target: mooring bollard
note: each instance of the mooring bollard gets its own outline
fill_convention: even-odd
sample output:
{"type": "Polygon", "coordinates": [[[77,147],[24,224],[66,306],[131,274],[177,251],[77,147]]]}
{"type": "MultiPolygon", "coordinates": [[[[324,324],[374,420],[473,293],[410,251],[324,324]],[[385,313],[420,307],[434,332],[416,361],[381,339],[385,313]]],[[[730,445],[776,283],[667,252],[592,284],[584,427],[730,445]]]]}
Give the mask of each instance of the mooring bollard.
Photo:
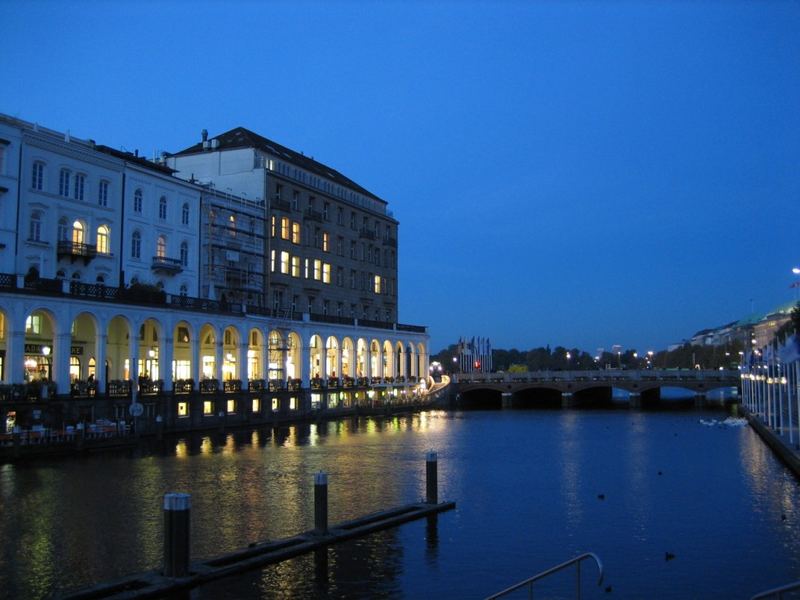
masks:
{"type": "Polygon", "coordinates": [[[190,547],[189,549],[191,496],[184,493],[166,493],[164,499],[164,577],[186,577],[189,573],[190,547]]]}
{"type": "Polygon", "coordinates": [[[429,451],[426,455],[426,502],[429,504],[438,504],[438,493],[437,489],[438,485],[437,462],[437,453],[433,451],[429,451]]]}
{"type": "Polygon", "coordinates": [[[314,475],[314,509],[315,531],[320,534],[328,533],[328,482],[326,473],[320,471],[314,475]]]}

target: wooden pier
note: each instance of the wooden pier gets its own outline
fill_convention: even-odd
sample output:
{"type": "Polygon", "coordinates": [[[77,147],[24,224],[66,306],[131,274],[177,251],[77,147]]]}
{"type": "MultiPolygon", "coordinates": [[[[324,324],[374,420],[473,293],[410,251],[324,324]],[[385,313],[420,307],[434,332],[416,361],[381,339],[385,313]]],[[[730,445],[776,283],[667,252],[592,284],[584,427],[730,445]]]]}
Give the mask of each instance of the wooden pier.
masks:
{"type": "Polygon", "coordinates": [[[455,501],[435,504],[417,503],[371,514],[330,527],[326,534],[313,530],[282,540],[255,543],[246,548],[215,558],[200,562],[192,562],[189,576],[172,578],[164,576],[160,570],[148,572],[97,585],[62,597],[67,600],[112,599],[116,600],[154,598],[165,596],[178,590],[190,589],[211,581],[279,562],[340,542],[397,526],[406,522],[437,514],[455,508],[455,501]]]}
{"type": "Polygon", "coordinates": [[[165,597],[181,590],[187,590],[212,581],[279,562],[347,540],[367,535],[425,517],[430,517],[455,508],[455,502],[438,502],[438,455],[432,451],[426,454],[426,497],[424,501],[370,514],[328,527],[328,512],[327,473],[320,472],[315,475],[314,496],[314,529],[285,539],[252,543],[248,547],[214,558],[202,561],[190,561],[189,542],[191,499],[190,494],[172,493],[164,495],[164,568],[101,583],[59,597],[68,600],[110,599],[121,600],[165,597]]]}

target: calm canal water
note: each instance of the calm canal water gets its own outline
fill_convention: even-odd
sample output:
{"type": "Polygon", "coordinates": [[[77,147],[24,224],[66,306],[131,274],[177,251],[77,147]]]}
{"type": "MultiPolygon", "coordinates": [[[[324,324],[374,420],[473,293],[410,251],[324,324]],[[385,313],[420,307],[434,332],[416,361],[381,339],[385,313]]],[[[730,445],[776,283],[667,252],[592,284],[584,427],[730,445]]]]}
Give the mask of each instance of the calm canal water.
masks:
{"type": "MultiPolygon", "coordinates": [[[[0,598],[46,598],[93,582],[158,567],[162,551],[161,497],[169,490],[192,493],[192,554],[196,559],[310,529],[313,522],[313,474],[320,469],[329,473],[330,523],[424,498],[424,455],[431,447],[439,452],[440,499],[456,500],[457,510],[441,514],[436,522],[423,520],[192,591],[190,598],[480,598],[584,551],[595,551],[604,562],[607,577],[601,588],[594,586],[596,571],[590,563],[584,563],[584,598],[744,598],[770,587],[800,579],[800,487],[750,428],[704,427],[698,420],[726,417],[720,411],[536,410],[520,411],[431,412],[383,420],[364,419],[178,438],[133,454],[111,454],[0,467],[0,598]]],[[[537,597],[572,598],[575,574],[571,571],[537,588],[537,597]]]]}

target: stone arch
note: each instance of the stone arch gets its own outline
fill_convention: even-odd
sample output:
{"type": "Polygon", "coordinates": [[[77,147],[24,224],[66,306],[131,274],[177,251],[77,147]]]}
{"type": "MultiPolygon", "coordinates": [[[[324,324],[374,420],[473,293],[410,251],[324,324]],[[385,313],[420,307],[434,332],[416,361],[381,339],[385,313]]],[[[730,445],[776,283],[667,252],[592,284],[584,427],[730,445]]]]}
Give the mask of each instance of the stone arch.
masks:
{"type": "Polygon", "coordinates": [[[193,350],[196,335],[192,325],[187,320],[180,320],[175,325],[173,329],[173,358],[174,364],[173,371],[173,375],[176,380],[186,380],[193,379],[196,367],[194,360],[193,350]]]}
{"type": "Polygon", "coordinates": [[[201,379],[219,379],[220,366],[217,354],[218,341],[221,341],[216,327],[209,323],[205,323],[200,328],[199,338],[200,358],[200,369],[201,379]]]}
{"type": "Polygon", "coordinates": [[[71,324],[70,359],[70,382],[85,381],[89,379],[89,363],[92,358],[96,358],[101,350],[98,346],[102,343],[99,333],[99,328],[97,320],[93,314],[84,311],[75,316],[71,324]]]}
{"type": "Polygon", "coordinates": [[[352,339],[349,337],[344,337],[342,341],[341,358],[341,372],[342,376],[355,377],[356,359],[354,352],[354,345],[352,339]]]}
{"type": "Polygon", "coordinates": [[[381,351],[380,344],[377,339],[373,339],[370,343],[369,362],[371,377],[375,378],[377,377],[381,377],[383,372],[381,366],[381,351]]]}
{"type": "Polygon", "coordinates": [[[341,373],[341,369],[339,363],[339,340],[334,336],[330,336],[326,339],[325,354],[325,370],[324,377],[338,377],[341,373]]]}
{"type": "Polygon", "coordinates": [[[270,330],[268,338],[269,355],[268,358],[268,378],[271,380],[277,380],[284,381],[287,379],[286,366],[287,359],[285,355],[288,348],[287,340],[284,335],[280,330],[270,330]]]}
{"type": "Polygon", "coordinates": [[[130,338],[133,326],[128,317],[121,315],[116,315],[110,319],[106,328],[107,339],[106,348],[106,360],[104,381],[109,382],[115,380],[129,380],[131,376],[129,360],[130,356],[130,338]]]}
{"type": "Polygon", "coordinates": [[[263,332],[259,329],[253,326],[248,333],[248,348],[247,352],[248,370],[247,369],[249,380],[259,380],[267,378],[263,368],[265,355],[265,340],[263,332]]]}
{"type": "Polygon", "coordinates": [[[224,381],[238,379],[241,372],[239,361],[239,348],[241,343],[239,329],[232,325],[223,328],[222,341],[222,378],[224,381]]]}
{"type": "Polygon", "coordinates": [[[417,344],[417,373],[419,378],[423,378],[427,375],[428,371],[426,348],[424,343],[421,342],[417,344]]]}
{"type": "Polygon", "coordinates": [[[402,342],[398,341],[394,345],[394,354],[393,369],[395,377],[405,377],[407,374],[404,353],[404,348],[402,342]]]}
{"type": "Polygon", "coordinates": [[[317,334],[313,334],[309,339],[309,366],[311,379],[323,376],[323,366],[322,362],[323,358],[323,346],[321,336],[317,334]]]}
{"type": "Polygon", "coordinates": [[[356,345],[356,377],[365,377],[369,374],[367,368],[370,363],[369,357],[368,344],[364,338],[358,338],[356,345]]]}
{"type": "Polygon", "coordinates": [[[406,365],[406,376],[408,381],[415,381],[418,376],[416,356],[414,345],[409,341],[406,345],[405,359],[406,365]]]}
{"type": "Polygon", "coordinates": [[[286,364],[285,366],[287,379],[301,379],[303,376],[302,354],[303,348],[301,335],[293,331],[288,334],[287,355],[286,364]]]}
{"type": "Polygon", "coordinates": [[[382,353],[383,377],[395,377],[393,355],[394,355],[391,341],[385,340],[382,346],[382,353]]]}
{"type": "Polygon", "coordinates": [[[140,324],[138,335],[138,359],[137,370],[141,378],[157,381],[170,373],[171,365],[162,365],[161,361],[163,350],[162,346],[164,335],[163,326],[158,319],[151,317],[146,319],[140,324]]]}
{"type": "MultiPolygon", "coordinates": [[[[61,357],[60,353],[65,351],[64,349],[56,348],[57,324],[56,316],[50,310],[43,307],[34,307],[25,315],[24,344],[24,375],[26,381],[54,381],[55,375],[54,365],[64,358],[67,362],[69,357],[61,357]]],[[[69,347],[65,352],[69,353],[69,347]]]]}

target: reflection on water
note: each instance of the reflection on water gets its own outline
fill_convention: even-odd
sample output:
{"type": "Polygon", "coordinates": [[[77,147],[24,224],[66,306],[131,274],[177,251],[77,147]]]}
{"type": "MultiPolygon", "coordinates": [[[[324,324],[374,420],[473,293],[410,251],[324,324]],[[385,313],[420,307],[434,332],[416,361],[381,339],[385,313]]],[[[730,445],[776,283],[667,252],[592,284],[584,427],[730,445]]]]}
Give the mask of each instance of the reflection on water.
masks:
{"type": "MultiPolygon", "coordinates": [[[[192,493],[192,556],[210,557],[260,541],[285,537],[313,527],[313,474],[321,469],[329,474],[329,516],[332,523],[424,498],[424,452],[434,448],[439,454],[440,498],[457,500],[457,510],[336,546],[192,591],[193,598],[355,598],[482,597],[588,549],[601,555],[616,597],[705,598],[745,597],[761,590],[800,578],[800,536],[797,483],[750,429],[704,428],[697,420],[721,415],[697,411],[543,410],[454,413],[434,412],[384,419],[350,418],[336,422],[198,434],[154,440],[137,451],[23,465],[0,465],[0,537],[0,598],[39,598],[96,581],[159,567],[162,550],[161,496],[171,490],[192,493]]],[[[572,574],[537,588],[538,596],[569,597],[574,585],[572,574]]],[[[586,568],[584,588],[589,591],[594,573],[586,568]]]]}

